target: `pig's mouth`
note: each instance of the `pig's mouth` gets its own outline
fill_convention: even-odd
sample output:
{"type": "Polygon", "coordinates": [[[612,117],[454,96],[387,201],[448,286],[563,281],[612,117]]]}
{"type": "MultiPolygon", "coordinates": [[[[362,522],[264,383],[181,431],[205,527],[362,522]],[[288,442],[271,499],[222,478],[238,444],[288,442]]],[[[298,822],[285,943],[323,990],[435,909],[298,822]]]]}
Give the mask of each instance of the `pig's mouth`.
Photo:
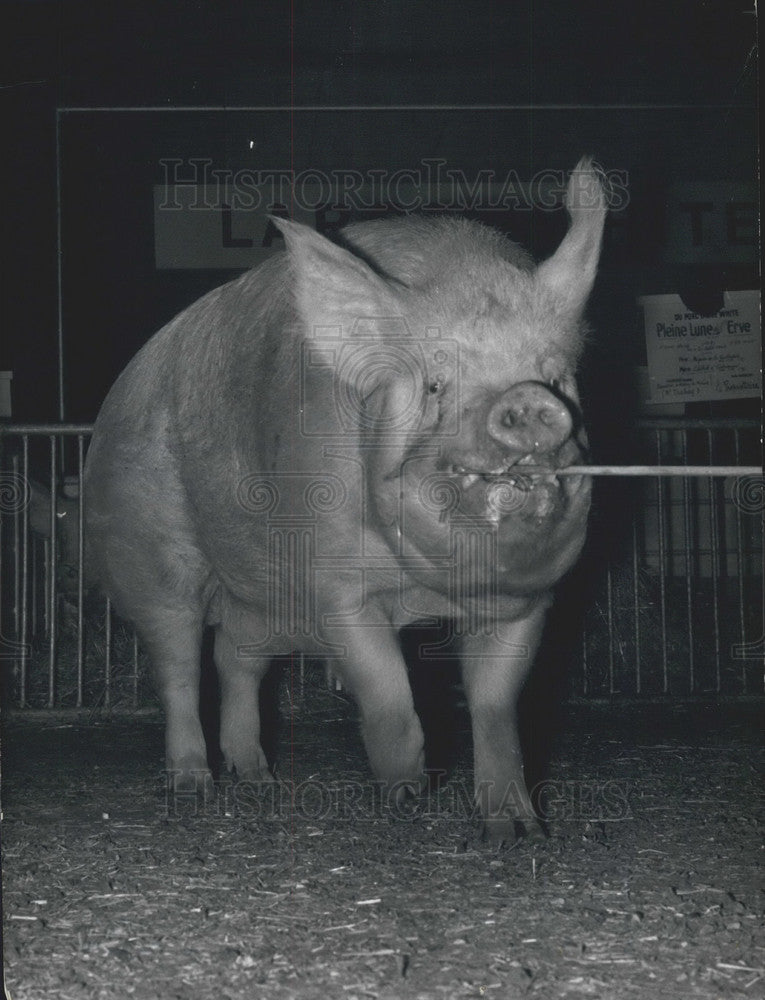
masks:
{"type": "Polygon", "coordinates": [[[554,471],[547,472],[519,470],[511,466],[484,471],[472,470],[459,466],[454,466],[447,470],[449,474],[457,477],[458,484],[462,490],[467,491],[480,481],[487,483],[494,483],[500,480],[524,491],[532,490],[540,479],[548,480],[553,479],[557,484],[560,480],[554,471]]]}
{"type": "Polygon", "coordinates": [[[481,517],[497,524],[507,517],[519,517],[525,521],[540,524],[559,513],[562,507],[577,493],[583,482],[583,476],[558,476],[557,469],[565,466],[553,466],[534,455],[527,455],[488,469],[477,469],[454,463],[446,470],[447,476],[455,481],[459,492],[458,509],[464,514],[481,517]]]}

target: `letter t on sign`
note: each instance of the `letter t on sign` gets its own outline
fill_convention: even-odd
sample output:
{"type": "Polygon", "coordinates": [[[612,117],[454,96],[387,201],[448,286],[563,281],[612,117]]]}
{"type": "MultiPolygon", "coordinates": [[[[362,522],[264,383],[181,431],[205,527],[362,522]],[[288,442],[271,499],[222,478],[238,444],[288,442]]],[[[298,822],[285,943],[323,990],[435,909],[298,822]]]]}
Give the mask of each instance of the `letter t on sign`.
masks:
{"type": "Polygon", "coordinates": [[[714,207],[711,202],[682,202],[678,207],[681,212],[690,212],[692,241],[692,246],[701,246],[703,243],[703,214],[706,212],[712,212],[714,207]]]}

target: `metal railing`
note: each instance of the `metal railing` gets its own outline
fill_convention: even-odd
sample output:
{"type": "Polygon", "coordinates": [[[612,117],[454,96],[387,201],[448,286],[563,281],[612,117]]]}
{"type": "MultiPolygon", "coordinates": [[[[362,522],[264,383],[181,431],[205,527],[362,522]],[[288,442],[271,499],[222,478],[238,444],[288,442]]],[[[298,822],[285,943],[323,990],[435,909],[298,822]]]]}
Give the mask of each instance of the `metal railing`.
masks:
{"type": "MultiPolygon", "coordinates": [[[[643,695],[686,696],[718,694],[741,695],[763,692],[763,477],[757,464],[759,432],[757,421],[662,419],[641,422],[630,457],[636,464],[581,467],[598,478],[589,544],[579,567],[563,586],[560,601],[581,656],[570,671],[572,695],[593,698],[643,695]]],[[[81,424],[0,425],[2,489],[0,495],[0,655],[6,700],[20,707],[138,707],[152,697],[147,660],[131,627],[114,616],[107,600],[89,594],[86,581],[82,479],[85,450],[93,426],[81,424]],[[74,469],[64,480],[61,468],[74,469]]],[[[568,649],[566,659],[579,658],[568,649]]]]}
{"type": "MultiPolygon", "coordinates": [[[[759,425],[755,420],[664,418],[640,421],[634,455],[640,465],[614,471],[620,477],[641,476],[634,490],[616,497],[624,514],[606,564],[599,596],[585,617],[582,659],[582,694],[651,694],[745,694],[763,691],[763,474],[756,462],[759,457],[759,425]]],[[[600,482],[607,504],[617,485],[612,479],[600,482]]]]}
{"type": "MultiPolygon", "coordinates": [[[[114,622],[108,597],[86,601],[83,488],[84,455],[92,424],[19,424],[0,426],[2,493],[0,536],[0,623],[0,653],[3,663],[5,692],[18,707],[94,707],[99,702],[106,708],[112,708],[114,622]],[[63,481],[59,471],[66,461],[77,470],[63,481]]],[[[121,675],[130,687],[129,705],[139,707],[139,646],[134,629],[123,624],[120,629],[129,637],[130,661],[121,663],[121,675]]]]}

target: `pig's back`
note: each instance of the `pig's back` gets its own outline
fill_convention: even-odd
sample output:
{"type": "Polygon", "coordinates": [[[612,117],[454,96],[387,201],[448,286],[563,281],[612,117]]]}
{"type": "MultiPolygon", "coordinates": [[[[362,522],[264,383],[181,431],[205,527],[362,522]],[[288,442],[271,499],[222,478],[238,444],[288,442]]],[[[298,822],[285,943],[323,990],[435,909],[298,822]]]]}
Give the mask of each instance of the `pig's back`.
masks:
{"type": "Polygon", "coordinates": [[[403,218],[385,219],[349,225],[340,231],[339,242],[364,257],[381,272],[409,286],[423,286],[450,273],[463,273],[466,268],[472,270],[495,266],[499,260],[525,271],[533,267],[533,259],[525,250],[497,231],[475,221],[453,217],[430,218],[423,216],[408,216],[403,218]]]}

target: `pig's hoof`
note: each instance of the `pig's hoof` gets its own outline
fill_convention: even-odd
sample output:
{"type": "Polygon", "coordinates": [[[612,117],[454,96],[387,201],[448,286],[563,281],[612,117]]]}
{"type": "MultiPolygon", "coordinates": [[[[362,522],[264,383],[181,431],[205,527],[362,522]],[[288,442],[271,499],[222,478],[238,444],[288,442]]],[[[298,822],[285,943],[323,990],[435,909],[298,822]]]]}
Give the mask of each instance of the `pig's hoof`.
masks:
{"type": "Polygon", "coordinates": [[[212,775],[208,768],[188,768],[180,767],[168,770],[167,775],[167,786],[169,794],[175,798],[187,800],[194,799],[199,802],[206,803],[212,802],[215,797],[215,787],[212,775]]]}
{"type": "Polygon", "coordinates": [[[396,816],[404,818],[412,816],[416,811],[419,798],[427,786],[427,777],[423,775],[416,779],[404,779],[383,785],[383,804],[396,816]]]}
{"type": "Polygon", "coordinates": [[[267,757],[259,746],[224,750],[225,768],[236,783],[245,782],[256,785],[267,785],[272,783],[274,779],[268,765],[267,757]]]}
{"type": "Polygon", "coordinates": [[[531,846],[540,846],[546,843],[549,838],[549,833],[545,825],[539,819],[534,818],[530,820],[520,821],[515,821],[514,826],[514,830],[516,841],[521,841],[531,846]]]}
{"type": "Polygon", "coordinates": [[[523,820],[496,819],[486,820],[483,827],[483,840],[494,847],[511,846],[517,843],[522,843],[532,846],[540,845],[546,842],[548,838],[548,834],[544,826],[535,818],[523,820]]]}
{"type": "Polygon", "coordinates": [[[261,785],[265,788],[269,787],[275,780],[273,774],[266,768],[260,767],[244,768],[234,767],[232,773],[237,784],[245,782],[249,784],[257,785],[261,785]]]}

